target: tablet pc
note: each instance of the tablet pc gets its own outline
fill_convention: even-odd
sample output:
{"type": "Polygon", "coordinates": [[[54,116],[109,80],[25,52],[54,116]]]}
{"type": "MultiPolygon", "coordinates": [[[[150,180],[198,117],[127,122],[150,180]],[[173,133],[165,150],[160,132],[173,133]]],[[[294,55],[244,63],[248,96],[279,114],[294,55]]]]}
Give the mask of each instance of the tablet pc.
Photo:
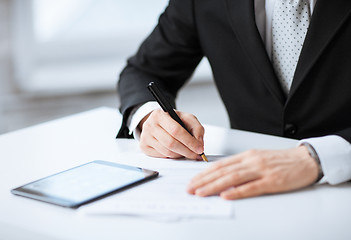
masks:
{"type": "Polygon", "coordinates": [[[11,190],[13,194],[22,196],[70,208],[76,208],[84,204],[124,189],[141,182],[158,176],[158,172],[141,168],[104,161],[98,160],[96,161],[90,162],[62,172],[46,177],[11,190]]]}

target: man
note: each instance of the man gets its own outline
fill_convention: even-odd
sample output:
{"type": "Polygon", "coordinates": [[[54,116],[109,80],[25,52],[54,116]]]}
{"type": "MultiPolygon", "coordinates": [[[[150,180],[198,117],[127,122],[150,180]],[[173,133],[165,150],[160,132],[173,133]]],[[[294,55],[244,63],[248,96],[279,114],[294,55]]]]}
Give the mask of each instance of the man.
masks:
{"type": "Polygon", "coordinates": [[[302,139],[296,148],[283,150],[248,151],[217,162],[194,178],[188,186],[188,193],[204,196],[217,194],[226,199],[235,199],[294,190],[320,182],[335,184],[351,180],[351,4],[348,0],[171,0],[154,31],[143,43],[136,55],[129,59],[127,66],[121,74],[118,88],[121,99],[121,111],[124,117],[118,137],[129,137],[132,130],[140,139],[141,149],[149,156],[176,158],[184,156],[195,160],[203,150],[203,128],[194,115],[177,112],[192,133],[194,138],[165,113],[158,109],[146,87],[150,81],[156,82],[173,105],[177,92],[191,75],[202,57],[206,56],[210,62],[216,85],[229,115],[231,127],[239,129],[293,138],[302,139]]]}

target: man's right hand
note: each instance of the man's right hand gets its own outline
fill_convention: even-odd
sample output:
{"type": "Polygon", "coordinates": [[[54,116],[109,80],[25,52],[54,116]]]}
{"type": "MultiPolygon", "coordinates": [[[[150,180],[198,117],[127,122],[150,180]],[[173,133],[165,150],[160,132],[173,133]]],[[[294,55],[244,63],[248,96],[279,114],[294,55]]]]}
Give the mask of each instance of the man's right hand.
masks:
{"type": "Polygon", "coordinates": [[[169,114],[159,109],[153,111],[145,117],[143,119],[138,126],[141,131],[140,140],[140,149],[146,154],[153,157],[170,158],[178,158],[185,157],[189,159],[203,160],[199,154],[204,153],[204,140],[203,142],[204,131],[203,127],[195,116],[191,114],[176,111],[179,116],[193,136],[190,135],[181,125],[171,118],[169,114]]]}

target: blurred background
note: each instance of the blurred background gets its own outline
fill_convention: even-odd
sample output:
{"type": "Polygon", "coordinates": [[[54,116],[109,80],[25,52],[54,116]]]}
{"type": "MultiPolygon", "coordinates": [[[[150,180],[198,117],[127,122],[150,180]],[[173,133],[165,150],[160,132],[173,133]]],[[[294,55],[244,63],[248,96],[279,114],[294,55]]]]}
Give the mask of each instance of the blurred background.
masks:
{"type": "MultiPolygon", "coordinates": [[[[102,106],[112,107],[117,109],[119,105],[116,87],[119,73],[125,65],[127,58],[135,53],[142,40],[149,34],[157,23],[158,17],[168,4],[168,0],[13,0],[0,0],[0,133],[4,133],[50,120],[102,106]]],[[[229,126],[227,116],[212,81],[212,76],[207,60],[203,59],[191,80],[179,95],[177,103],[178,109],[195,114],[202,122],[226,127],[229,126]]]]}

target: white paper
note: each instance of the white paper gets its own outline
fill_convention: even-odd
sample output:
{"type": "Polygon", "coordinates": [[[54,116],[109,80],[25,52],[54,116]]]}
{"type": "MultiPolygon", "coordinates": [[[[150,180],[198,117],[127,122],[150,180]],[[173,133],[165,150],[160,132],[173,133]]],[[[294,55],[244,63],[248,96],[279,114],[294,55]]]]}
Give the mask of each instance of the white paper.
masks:
{"type": "Polygon", "coordinates": [[[187,218],[233,218],[233,202],[224,200],[216,196],[207,197],[203,198],[191,195],[186,192],[186,188],[191,178],[204,169],[209,166],[209,163],[184,160],[149,159],[144,159],[144,162],[139,162],[143,167],[159,171],[160,175],[158,178],[114,195],[113,196],[82,208],[81,213],[92,215],[116,215],[139,216],[157,218],[165,220],[177,220],[187,218]]]}

